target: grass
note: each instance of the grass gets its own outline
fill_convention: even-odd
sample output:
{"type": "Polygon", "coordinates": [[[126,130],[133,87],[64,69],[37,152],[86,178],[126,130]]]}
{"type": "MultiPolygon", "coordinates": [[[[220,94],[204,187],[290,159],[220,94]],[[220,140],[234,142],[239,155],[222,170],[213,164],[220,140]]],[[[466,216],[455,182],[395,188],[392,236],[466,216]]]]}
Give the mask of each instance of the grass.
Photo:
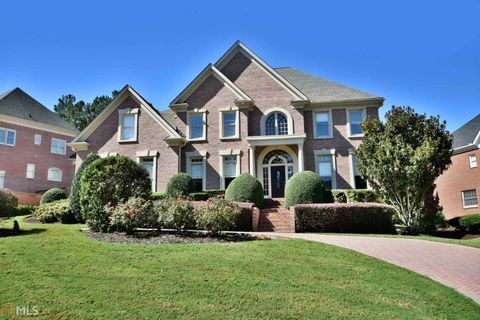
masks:
{"type": "Polygon", "coordinates": [[[0,302],[2,307],[6,304],[38,306],[40,319],[149,319],[153,318],[172,319],[240,319],[480,319],[480,306],[453,290],[417,274],[361,254],[324,244],[298,240],[277,240],[216,244],[130,245],[103,243],[88,238],[79,231],[79,225],[41,225],[21,223],[21,229],[27,229],[23,235],[0,238],[0,302]]]}

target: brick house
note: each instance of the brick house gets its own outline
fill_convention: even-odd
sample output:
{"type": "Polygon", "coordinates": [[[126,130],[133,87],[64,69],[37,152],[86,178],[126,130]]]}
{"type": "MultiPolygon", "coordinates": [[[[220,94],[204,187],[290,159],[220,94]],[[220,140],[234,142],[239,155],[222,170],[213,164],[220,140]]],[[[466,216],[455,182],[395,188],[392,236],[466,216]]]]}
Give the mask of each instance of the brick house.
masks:
{"type": "Polygon", "coordinates": [[[378,118],[378,110],[383,104],[383,98],[324,79],[293,68],[273,68],[240,42],[236,42],[215,64],[209,64],[171,103],[167,111],[159,112],[128,84],[103,112],[68,145],[77,153],[76,162],[77,168],[88,153],[97,152],[102,156],[113,154],[125,154],[142,164],[151,174],[153,191],[164,191],[171,176],[179,172],[186,172],[194,178],[198,190],[225,189],[234,177],[246,171],[255,176],[263,183],[266,197],[283,198],[285,182],[297,171],[311,170],[319,174],[330,188],[366,188],[366,183],[357,172],[352,151],[361,143],[362,135],[360,124],[366,117],[378,118]]]}
{"type": "Polygon", "coordinates": [[[474,118],[453,133],[453,148],[452,165],[436,180],[438,194],[446,219],[451,219],[462,216],[467,214],[480,213],[478,206],[478,196],[480,192],[480,169],[477,159],[480,159],[480,114],[474,118]]]}
{"type": "Polygon", "coordinates": [[[54,113],[19,88],[12,90],[0,95],[0,189],[4,188],[9,189],[17,195],[21,204],[38,204],[42,193],[50,188],[57,187],[64,189],[69,189],[74,173],[74,160],[70,158],[72,152],[67,149],[67,142],[78,134],[77,130],[54,113]]]}

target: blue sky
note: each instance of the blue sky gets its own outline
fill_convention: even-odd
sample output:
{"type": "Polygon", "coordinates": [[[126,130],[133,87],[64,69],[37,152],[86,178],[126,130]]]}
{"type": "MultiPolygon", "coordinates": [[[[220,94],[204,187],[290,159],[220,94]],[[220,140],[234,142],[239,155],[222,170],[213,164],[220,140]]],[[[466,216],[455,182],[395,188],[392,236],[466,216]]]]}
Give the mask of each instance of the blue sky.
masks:
{"type": "Polygon", "coordinates": [[[420,112],[439,115],[447,121],[450,130],[454,130],[480,112],[480,0],[441,1],[347,1],[183,1],[172,1],[30,1],[8,1],[2,4],[2,18],[0,22],[0,93],[19,86],[51,109],[62,94],[71,93],[81,99],[88,100],[130,84],[159,109],[165,109],[169,103],[209,62],[213,62],[238,39],[274,67],[292,66],[387,98],[382,113],[392,105],[410,105],[420,112]]]}

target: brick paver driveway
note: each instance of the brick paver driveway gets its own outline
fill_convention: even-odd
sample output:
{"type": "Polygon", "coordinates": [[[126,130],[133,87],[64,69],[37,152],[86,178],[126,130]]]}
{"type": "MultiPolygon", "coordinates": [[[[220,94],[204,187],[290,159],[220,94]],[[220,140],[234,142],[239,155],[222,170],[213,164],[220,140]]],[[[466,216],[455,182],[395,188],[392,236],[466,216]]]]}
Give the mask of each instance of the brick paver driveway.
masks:
{"type": "Polygon", "coordinates": [[[326,243],[350,249],[388,262],[421,274],[457,290],[480,304],[480,249],[464,246],[422,240],[410,239],[352,236],[323,235],[319,234],[279,233],[272,234],[277,236],[302,239],[326,243]]]}

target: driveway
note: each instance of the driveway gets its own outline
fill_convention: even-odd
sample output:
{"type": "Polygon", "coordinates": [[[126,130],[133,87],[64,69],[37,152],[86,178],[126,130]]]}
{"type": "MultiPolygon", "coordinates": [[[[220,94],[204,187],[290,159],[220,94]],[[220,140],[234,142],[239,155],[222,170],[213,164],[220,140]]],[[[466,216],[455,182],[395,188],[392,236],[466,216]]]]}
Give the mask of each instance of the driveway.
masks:
{"type": "Polygon", "coordinates": [[[480,304],[480,249],[464,246],[423,240],[356,236],[349,236],[291,233],[270,233],[269,235],[321,242],[349,249],[380,259],[423,275],[457,290],[480,304]]]}

